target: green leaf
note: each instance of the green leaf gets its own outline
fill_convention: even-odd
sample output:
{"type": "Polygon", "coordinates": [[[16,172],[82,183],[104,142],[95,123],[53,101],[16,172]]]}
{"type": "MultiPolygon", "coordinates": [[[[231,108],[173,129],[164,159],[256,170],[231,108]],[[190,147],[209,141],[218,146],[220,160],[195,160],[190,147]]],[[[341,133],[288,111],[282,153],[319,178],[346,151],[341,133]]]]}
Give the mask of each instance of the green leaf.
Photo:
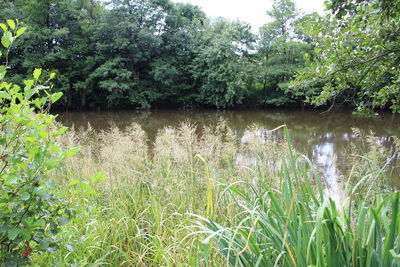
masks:
{"type": "Polygon", "coordinates": [[[108,179],[104,174],[106,173],[103,172],[99,172],[97,173],[91,177],[91,182],[96,184],[97,183],[104,181],[108,179]]]}
{"type": "Polygon", "coordinates": [[[42,103],[41,99],[37,98],[33,101],[33,103],[37,108],[41,108],[42,107],[42,103]]]}
{"type": "Polygon", "coordinates": [[[6,48],[8,48],[10,46],[10,42],[9,38],[5,35],[4,34],[1,40],[2,45],[6,48]]]}
{"type": "Polygon", "coordinates": [[[13,228],[9,230],[8,229],[7,236],[9,240],[13,240],[17,237],[21,230],[18,228],[13,228]]]}
{"type": "Polygon", "coordinates": [[[42,69],[38,68],[34,70],[33,75],[33,76],[35,80],[38,80],[42,72],[42,69]]]}
{"type": "Polygon", "coordinates": [[[4,23],[0,23],[0,28],[3,29],[4,33],[5,32],[9,29],[8,28],[4,23]]]}
{"type": "Polygon", "coordinates": [[[69,184],[71,186],[75,185],[80,183],[80,180],[76,179],[72,180],[69,184]]]}
{"type": "Polygon", "coordinates": [[[49,247],[49,241],[45,240],[41,240],[39,243],[40,247],[43,249],[45,249],[49,247]]]}
{"type": "Polygon", "coordinates": [[[62,134],[68,130],[68,127],[61,127],[61,128],[57,130],[57,131],[53,133],[53,137],[56,137],[62,134]]]}
{"type": "Polygon", "coordinates": [[[66,157],[71,157],[76,154],[79,150],[81,148],[77,147],[73,147],[75,148],[71,148],[66,154],[66,157]]]}
{"type": "Polygon", "coordinates": [[[56,184],[52,181],[49,181],[45,183],[49,189],[55,189],[56,188],[56,184]]]}
{"type": "Polygon", "coordinates": [[[21,36],[26,30],[26,29],[27,28],[23,27],[21,28],[17,31],[16,36],[17,37],[21,36]]]}
{"type": "Polygon", "coordinates": [[[56,75],[56,73],[51,73],[50,75],[50,79],[53,79],[56,75]]]}
{"type": "Polygon", "coordinates": [[[46,132],[42,131],[41,131],[38,133],[40,137],[44,139],[48,138],[48,134],[46,132]]]}
{"type": "Polygon", "coordinates": [[[30,194],[27,192],[25,192],[21,194],[20,199],[24,201],[28,200],[30,198],[30,194]]]}
{"type": "Polygon", "coordinates": [[[16,26],[14,21],[9,19],[8,21],[7,19],[7,24],[9,25],[12,30],[14,30],[16,26]]]}
{"type": "Polygon", "coordinates": [[[4,66],[0,66],[0,80],[1,80],[5,77],[6,73],[6,67],[4,66]]]}
{"type": "Polygon", "coordinates": [[[11,96],[6,92],[4,91],[0,91],[0,97],[3,98],[8,99],[6,100],[11,100],[11,96]]]}
{"type": "Polygon", "coordinates": [[[70,220],[69,218],[65,217],[60,217],[62,218],[58,218],[57,220],[60,226],[67,224],[70,220]]]}
{"type": "Polygon", "coordinates": [[[36,227],[45,227],[46,223],[46,221],[42,218],[34,222],[35,223],[31,226],[36,227]]]}
{"type": "Polygon", "coordinates": [[[60,99],[63,95],[63,94],[62,92],[58,92],[51,95],[51,102],[53,103],[60,99]]]}
{"type": "Polygon", "coordinates": [[[10,184],[16,184],[18,182],[19,178],[18,176],[12,176],[8,178],[7,182],[10,184]]]}
{"type": "Polygon", "coordinates": [[[25,241],[27,241],[31,239],[32,238],[31,235],[30,231],[27,229],[22,229],[20,233],[21,237],[22,236],[25,241]]]}
{"type": "Polygon", "coordinates": [[[31,89],[35,81],[33,80],[24,80],[24,83],[28,89],[31,89]]]}

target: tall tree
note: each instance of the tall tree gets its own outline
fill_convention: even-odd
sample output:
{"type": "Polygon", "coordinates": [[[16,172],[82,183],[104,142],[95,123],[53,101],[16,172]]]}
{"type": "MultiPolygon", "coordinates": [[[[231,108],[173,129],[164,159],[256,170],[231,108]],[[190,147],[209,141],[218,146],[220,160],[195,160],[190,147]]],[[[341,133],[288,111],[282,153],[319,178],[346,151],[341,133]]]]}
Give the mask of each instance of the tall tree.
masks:
{"type": "Polygon", "coordinates": [[[274,0],[272,10],[266,13],[274,20],[260,27],[260,38],[258,50],[258,55],[261,65],[258,72],[259,81],[262,86],[262,90],[263,102],[269,105],[282,105],[296,102],[293,95],[288,87],[289,83],[299,68],[303,67],[304,61],[303,57],[304,53],[308,51],[310,46],[300,38],[303,36],[297,35],[296,24],[298,13],[294,3],[290,0],[274,0]]]}
{"type": "Polygon", "coordinates": [[[309,63],[306,69],[300,73],[295,84],[297,88],[306,91],[315,86],[323,85],[322,92],[309,99],[313,104],[320,105],[329,102],[333,104],[340,100],[355,105],[356,111],[365,114],[371,114],[375,108],[391,108],[393,112],[400,112],[400,30],[399,26],[400,8],[400,0],[390,1],[390,6],[388,10],[384,8],[388,1],[356,1],[348,7],[345,3],[353,3],[353,2],[335,0],[330,3],[336,16],[328,16],[310,23],[308,33],[312,36],[319,48],[317,57],[309,63]],[[344,15],[349,11],[351,15],[344,15]]]}
{"type": "Polygon", "coordinates": [[[105,61],[91,76],[99,88],[104,92],[98,95],[105,95],[107,100],[108,106],[124,105],[131,104],[143,107],[150,107],[151,102],[158,98],[158,92],[154,88],[150,88],[147,83],[149,79],[149,66],[159,54],[162,43],[161,35],[164,30],[165,26],[166,9],[170,8],[171,2],[162,0],[157,1],[151,0],[112,0],[108,6],[108,11],[103,18],[99,26],[97,34],[99,51],[104,57],[105,61]]]}
{"type": "Polygon", "coordinates": [[[205,27],[206,15],[197,7],[189,4],[177,3],[169,10],[165,20],[165,27],[161,36],[162,42],[161,53],[151,66],[151,74],[154,81],[153,85],[160,92],[160,96],[157,100],[157,105],[164,105],[171,104],[186,107],[192,107],[196,103],[197,89],[194,83],[194,78],[191,72],[190,65],[193,61],[200,46],[202,41],[201,37],[205,27]]]}
{"type": "Polygon", "coordinates": [[[229,107],[242,103],[245,97],[249,95],[249,91],[251,80],[251,71],[249,62],[247,57],[253,48],[255,38],[250,29],[250,25],[242,22],[236,21],[231,22],[223,19],[218,19],[211,23],[208,29],[204,34],[204,42],[198,51],[196,57],[192,63],[192,74],[196,80],[196,84],[199,89],[198,101],[207,105],[224,108],[229,107]]]}
{"type": "Polygon", "coordinates": [[[86,82],[88,75],[93,69],[93,61],[91,58],[96,55],[96,43],[93,39],[97,20],[103,9],[97,1],[93,0],[35,0],[21,1],[17,0],[7,4],[8,8],[13,10],[19,20],[24,22],[30,30],[16,43],[16,47],[12,50],[14,54],[19,53],[24,55],[20,61],[13,61],[13,70],[21,75],[15,75],[16,79],[33,70],[35,66],[39,65],[45,70],[50,70],[58,73],[56,81],[55,80],[57,90],[63,91],[65,96],[61,102],[66,106],[84,107],[86,104],[86,96],[91,87],[86,82]]]}

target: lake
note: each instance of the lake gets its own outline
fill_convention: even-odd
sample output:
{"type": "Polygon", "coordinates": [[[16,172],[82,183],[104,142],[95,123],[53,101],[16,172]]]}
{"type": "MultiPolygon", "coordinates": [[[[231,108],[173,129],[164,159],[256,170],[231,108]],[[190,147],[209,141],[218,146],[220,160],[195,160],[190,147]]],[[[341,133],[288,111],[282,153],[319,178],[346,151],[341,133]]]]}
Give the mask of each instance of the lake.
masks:
{"type": "MultiPolygon", "coordinates": [[[[372,131],[378,137],[377,142],[393,148],[393,136],[400,137],[400,115],[385,113],[373,118],[362,118],[352,115],[350,111],[337,111],[323,114],[319,111],[281,110],[250,110],[230,111],[200,110],[190,111],[168,110],[156,110],[154,111],[112,111],[90,112],[67,112],[59,114],[59,120],[68,126],[87,127],[88,123],[96,130],[106,129],[114,125],[122,129],[134,122],[140,124],[147,133],[151,143],[159,129],[168,126],[176,126],[183,121],[189,121],[196,124],[199,128],[203,125],[215,125],[220,118],[224,119],[240,138],[247,126],[255,124],[267,129],[273,129],[283,124],[287,125],[295,148],[300,152],[308,156],[319,168],[327,180],[328,185],[334,186],[345,167],[349,156],[351,143],[360,146],[363,140],[353,133],[352,128],[357,128],[368,133],[372,131]]],[[[400,187],[400,155],[396,154],[391,162],[389,175],[395,186],[400,187]]],[[[281,135],[283,131],[279,131],[276,135],[281,135]]]]}

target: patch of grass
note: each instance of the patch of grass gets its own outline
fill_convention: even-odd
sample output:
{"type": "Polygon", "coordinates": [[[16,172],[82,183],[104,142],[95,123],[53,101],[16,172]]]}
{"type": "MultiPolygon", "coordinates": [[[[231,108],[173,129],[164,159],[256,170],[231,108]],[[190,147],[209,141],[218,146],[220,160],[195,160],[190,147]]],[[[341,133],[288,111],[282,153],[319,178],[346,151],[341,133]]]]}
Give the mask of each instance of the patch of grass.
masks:
{"type": "Polygon", "coordinates": [[[294,152],[287,138],[277,140],[272,134],[261,141],[256,135],[257,127],[247,129],[247,142],[239,143],[232,130],[222,120],[214,127],[206,127],[199,132],[194,125],[185,122],[176,128],[166,128],[159,131],[154,144],[149,144],[145,133],[136,123],[124,131],[114,128],[99,133],[90,128],[70,131],[60,142],[67,146],[82,146],[78,155],[65,161],[65,169],[51,173],[61,186],[68,189],[67,197],[78,207],[79,213],[76,219],[66,226],[60,236],[63,240],[59,252],[37,255],[31,263],[59,266],[221,266],[230,263],[237,266],[291,266],[339,264],[344,263],[355,266],[394,263],[398,253],[398,216],[393,208],[398,201],[397,193],[374,197],[373,203],[359,201],[359,205],[347,205],[357,200],[349,198],[343,207],[336,207],[335,203],[324,197],[318,175],[309,161],[294,152]],[[93,175],[102,169],[108,179],[100,183],[94,183],[93,175]]]}
{"type": "Polygon", "coordinates": [[[228,227],[207,218],[195,215],[198,234],[205,235],[204,244],[212,244],[213,240],[221,253],[232,266],[398,266],[399,262],[400,240],[399,235],[400,225],[399,202],[400,192],[389,193],[385,196],[376,194],[369,203],[370,198],[357,200],[358,210],[352,210],[352,195],[339,207],[330,199],[324,197],[323,189],[320,185],[318,175],[314,173],[314,179],[317,183],[317,190],[310,182],[310,175],[308,170],[313,168],[310,162],[301,157],[297,157],[290,148],[287,159],[282,162],[282,178],[278,191],[266,184],[259,188],[249,184],[243,186],[231,185],[227,190],[234,201],[238,212],[235,218],[237,222],[228,227]],[[248,193],[249,187],[253,194],[248,193]]]}

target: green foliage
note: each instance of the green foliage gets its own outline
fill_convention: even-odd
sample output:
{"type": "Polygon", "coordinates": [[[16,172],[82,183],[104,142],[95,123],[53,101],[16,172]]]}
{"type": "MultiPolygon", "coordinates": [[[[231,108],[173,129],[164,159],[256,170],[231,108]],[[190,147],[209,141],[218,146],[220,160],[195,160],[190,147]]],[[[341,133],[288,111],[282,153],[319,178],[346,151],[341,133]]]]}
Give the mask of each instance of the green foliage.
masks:
{"type": "Polygon", "coordinates": [[[150,77],[155,80],[153,86],[159,92],[157,104],[170,104],[182,106],[186,108],[190,108],[196,103],[196,99],[198,95],[198,88],[195,87],[195,78],[191,71],[191,64],[197,56],[196,53],[203,43],[202,33],[205,29],[206,16],[198,7],[188,4],[177,3],[169,11],[168,15],[165,19],[165,31],[162,35],[162,46],[158,57],[151,65],[150,77]]]}
{"type": "Polygon", "coordinates": [[[299,95],[295,95],[288,85],[298,70],[304,66],[304,60],[303,55],[311,49],[301,32],[298,14],[294,3],[290,0],[278,0],[273,3],[272,10],[266,13],[274,20],[260,28],[260,39],[258,51],[258,56],[261,67],[258,71],[258,78],[259,82],[262,86],[264,102],[269,105],[279,106],[297,102],[304,100],[299,95]]]}
{"type": "MultiPolygon", "coordinates": [[[[68,204],[55,189],[55,183],[47,179],[48,172],[61,166],[63,159],[74,154],[75,150],[64,150],[54,139],[67,130],[54,122],[55,116],[42,112],[61,97],[61,93],[52,94],[49,87],[41,85],[42,69],[34,69],[32,78],[24,81],[24,88],[6,81],[7,64],[0,67],[0,68],[0,102],[1,108],[0,123],[1,127],[0,136],[0,246],[0,266],[16,266],[26,263],[32,253],[43,251],[55,251],[58,241],[56,236],[60,227],[68,222],[73,213],[68,204]]],[[[5,49],[6,63],[12,43],[24,32],[25,28],[19,28],[18,21],[7,20],[7,25],[0,24],[3,31],[2,38],[2,43],[5,49]]],[[[49,77],[54,79],[54,73],[49,77]]]]}
{"type": "MultiPolygon", "coordinates": [[[[320,105],[329,102],[349,102],[356,106],[356,111],[362,113],[372,113],[374,109],[383,108],[389,108],[394,112],[400,112],[399,69],[400,42],[398,28],[400,8],[399,1],[392,1],[398,4],[388,13],[381,10],[380,5],[388,1],[377,1],[377,3],[359,3],[351,8],[351,16],[340,15],[339,19],[332,16],[317,19],[308,26],[308,33],[318,47],[317,55],[313,60],[309,60],[306,69],[300,73],[294,85],[299,89],[307,91],[314,87],[322,86],[322,91],[310,98],[311,104],[320,105]]],[[[336,3],[347,1],[332,1],[336,3]]],[[[346,10],[339,8],[339,12],[346,10]]]]}
{"type": "Polygon", "coordinates": [[[336,17],[341,18],[347,15],[353,15],[360,6],[369,5],[374,5],[378,9],[382,16],[390,16],[398,11],[395,10],[398,9],[399,2],[396,0],[330,0],[325,2],[326,6],[333,11],[336,17]]]}
{"type": "MultiPolygon", "coordinates": [[[[398,33],[399,1],[380,0],[369,1],[331,0],[326,3],[335,15],[321,17],[316,14],[301,15],[292,0],[275,0],[271,9],[265,13],[273,20],[265,24],[255,36],[246,23],[221,19],[212,21],[196,6],[164,0],[113,0],[109,1],[91,0],[15,0],[0,2],[0,21],[8,18],[23,19],[29,31],[16,41],[10,53],[12,60],[9,65],[13,73],[12,82],[20,80],[39,64],[45,70],[52,69],[58,76],[52,81],[57,91],[63,93],[63,97],[54,106],[68,108],[124,107],[139,108],[166,107],[170,106],[189,108],[197,106],[228,108],[242,105],[261,106],[303,105],[308,101],[316,105],[342,103],[355,105],[359,111],[390,108],[395,112],[399,110],[399,93],[398,68],[399,42],[398,33]],[[309,65],[298,77],[294,87],[289,84],[303,67],[309,65]]],[[[8,46],[8,38],[3,38],[2,45],[8,46]]]]}
{"type": "MultiPolygon", "coordinates": [[[[303,262],[316,266],[331,266],[335,259],[342,262],[345,251],[355,264],[338,264],[338,266],[361,266],[383,262],[382,255],[389,255],[387,259],[393,266],[399,255],[398,230],[391,231],[394,216],[393,206],[397,194],[390,190],[388,195],[376,186],[377,170],[363,164],[363,159],[351,160],[351,166],[361,165],[356,194],[350,192],[349,197],[339,204],[325,197],[314,167],[309,161],[290,150],[285,140],[276,141],[271,135],[263,145],[255,134],[260,130],[253,125],[244,132],[250,136],[245,143],[239,144],[235,134],[222,120],[217,125],[198,129],[187,123],[182,123],[179,127],[169,126],[157,132],[154,143],[149,142],[148,138],[139,125],[133,124],[124,130],[115,127],[99,132],[89,128],[68,132],[59,139],[63,146],[81,147],[76,156],[65,161],[65,169],[52,171],[51,177],[60,183],[60,188],[68,188],[67,198],[80,206],[80,211],[70,224],[65,226],[60,234],[63,239],[57,252],[39,254],[31,259],[32,264],[51,266],[119,265],[150,266],[226,266],[228,262],[223,253],[229,253],[247,266],[256,266],[273,265],[277,259],[277,266],[294,265],[289,254],[289,247],[298,266],[309,266],[303,262]],[[207,218],[201,221],[201,235],[195,232],[192,213],[207,218]],[[106,182],[102,174],[92,175],[98,169],[103,169],[109,178],[106,182]],[[219,250],[220,237],[227,242],[226,250],[219,250]],[[392,246],[388,240],[393,233],[395,238],[392,246]],[[374,188],[368,192],[361,187],[366,186],[374,188]],[[320,262],[313,261],[319,257],[320,262]]],[[[372,148],[372,154],[363,154],[363,158],[373,161],[378,165],[387,164],[381,149],[372,148]]],[[[355,177],[354,173],[345,176],[345,180],[355,177]]],[[[368,143],[375,143],[377,138],[371,138],[368,143]]]]}
{"type": "Polygon", "coordinates": [[[230,107],[242,103],[244,98],[249,94],[251,75],[251,66],[246,56],[252,48],[254,37],[250,31],[250,25],[238,22],[231,22],[221,19],[219,19],[212,24],[205,33],[205,42],[200,48],[191,66],[193,75],[199,87],[199,98],[200,102],[217,107],[230,107]]]}
{"type": "Polygon", "coordinates": [[[297,14],[294,5],[291,1],[278,1],[269,14],[275,18],[271,26],[276,34],[267,37],[262,33],[262,45],[256,46],[257,36],[252,33],[248,24],[237,21],[230,22],[222,19],[210,21],[198,7],[189,4],[173,3],[168,0],[157,1],[143,0],[134,0],[130,1],[114,0],[108,2],[91,0],[49,0],[43,1],[31,0],[4,3],[0,12],[0,19],[8,17],[23,18],[30,31],[16,43],[11,53],[15,55],[11,66],[17,80],[33,70],[38,63],[45,68],[52,69],[57,73],[57,77],[53,82],[57,90],[64,93],[58,104],[68,108],[103,107],[125,107],[148,108],[156,106],[178,106],[189,108],[198,105],[222,108],[234,107],[243,104],[250,104],[254,101],[279,105],[300,101],[291,96],[287,83],[304,60],[302,55],[307,46],[292,38],[292,25],[297,14]],[[275,42],[268,52],[264,49],[265,42],[275,42]]]}
{"type": "Polygon", "coordinates": [[[259,177],[261,188],[247,183],[242,186],[237,183],[228,186],[226,190],[238,211],[235,219],[235,223],[224,226],[212,220],[196,215],[199,232],[205,236],[203,242],[206,246],[217,245],[220,252],[231,266],[398,266],[400,246],[399,229],[400,223],[399,204],[400,192],[392,192],[387,195],[375,195],[371,203],[367,197],[358,201],[354,199],[352,194],[342,203],[337,203],[331,199],[325,197],[321,182],[312,165],[307,159],[298,156],[290,149],[288,153],[288,158],[282,161],[282,175],[278,190],[264,182],[264,177],[259,177]],[[313,174],[313,180],[310,179],[310,169],[313,174]],[[356,203],[357,211],[353,210],[356,203]]]}

